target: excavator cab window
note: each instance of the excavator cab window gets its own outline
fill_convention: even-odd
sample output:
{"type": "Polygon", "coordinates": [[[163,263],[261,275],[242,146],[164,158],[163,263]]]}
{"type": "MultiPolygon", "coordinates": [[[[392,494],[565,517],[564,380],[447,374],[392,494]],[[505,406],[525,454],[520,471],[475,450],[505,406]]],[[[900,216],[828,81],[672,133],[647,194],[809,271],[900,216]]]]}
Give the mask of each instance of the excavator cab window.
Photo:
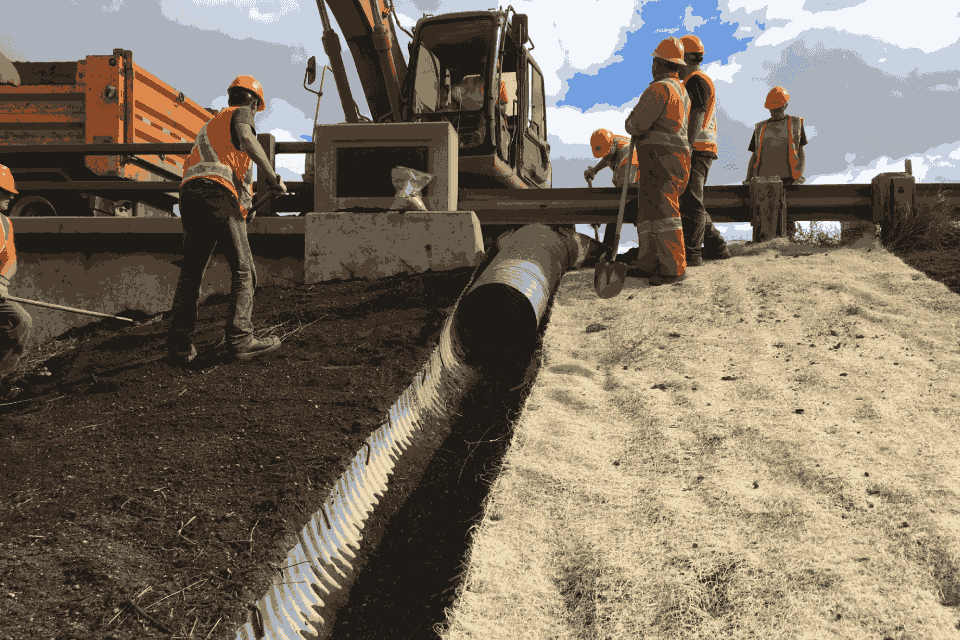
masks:
{"type": "Polygon", "coordinates": [[[413,94],[410,103],[413,107],[414,116],[434,113],[476,111],[482,110],[487,92],[486,81],[488,69],[487,62],[491,53],[496,26],[493,20],[474,20],[428,24],[420,30],[415,60],[413,94]]]}

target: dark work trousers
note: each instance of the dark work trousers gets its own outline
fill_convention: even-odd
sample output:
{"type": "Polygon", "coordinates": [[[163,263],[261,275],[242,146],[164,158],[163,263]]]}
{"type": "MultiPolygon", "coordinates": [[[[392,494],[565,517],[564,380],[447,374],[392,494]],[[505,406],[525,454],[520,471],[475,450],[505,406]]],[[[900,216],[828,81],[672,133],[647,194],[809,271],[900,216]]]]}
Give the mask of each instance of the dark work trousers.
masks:
{"type": "Polygon", "coordinates": [[[705,246],[709,251],[716,252],[725,244],[722,235],[713,224],[712,220],[704,205],[704,188],[713,159],[712,157],[694,151],[691,160],[691,171],[686,190],[680,197],[681,218],[688,261],[696,262],[701,255],[701,247],[705,246]]]}
{"type": "Polygon", "coordinates": [[[229,349],[244,348],[253,336],[253,325],[251,317],[256,280],[255,266],[247,237],[247,227],[236,199],[225,187],[209,180],[198,178],[185,184],[180,193],[180,212],[183,229],[184,256],[174,296],[173,313],[167,343],[168,349],[189,349],[197,318],[197,309],[203,276],[215,248],[219,246],[224,253],[231,272],[230,308],[225,329],[225,338],[229,349]]]}
{"type": "MultiPolygon", "coordinates": [[[[788,237],[792,240],[795,236],[797,232],[797,226],[795,221],[790,218],[788,213],[787,219],[786,226],[788,237]]],[[[795,180],[792,178],[780,178],[785,186],[791,185],[795,183],[795,180]]]]}
{"type": "Polygon", "coordinates": [[[24,350],[32,328],[32,318],[18,303],[11,300],[0,299],[0,375],[8,374],[15,368],[24,350]]]}

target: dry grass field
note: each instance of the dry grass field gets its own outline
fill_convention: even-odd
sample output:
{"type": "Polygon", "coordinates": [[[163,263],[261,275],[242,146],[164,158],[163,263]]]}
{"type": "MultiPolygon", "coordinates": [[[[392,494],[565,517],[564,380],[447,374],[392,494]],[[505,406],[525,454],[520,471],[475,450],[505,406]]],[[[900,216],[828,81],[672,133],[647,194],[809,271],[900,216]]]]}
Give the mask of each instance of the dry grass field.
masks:
{"type": "MultiPolygon", "coordinates": [[[[598,300],[589,271],[569,272],[561,282],[544,339],[542,368],[517,423],[513,441],[488,498],[482,523],[475,529],[464,583],[440,633],[445,640],[477,639],[774,638],[911,639],[960,638],[960,348],[957,331],[960,297],[869,239],[844,247],[814,226],[797,245],[784,239],[733,247],[734,258],[690,269],[690,276],[679,285],[654,288],[632,278],[617,299],[598,300]]],[[[893,249],[933,250],[929,226],[904,232],[893,249]]]]}

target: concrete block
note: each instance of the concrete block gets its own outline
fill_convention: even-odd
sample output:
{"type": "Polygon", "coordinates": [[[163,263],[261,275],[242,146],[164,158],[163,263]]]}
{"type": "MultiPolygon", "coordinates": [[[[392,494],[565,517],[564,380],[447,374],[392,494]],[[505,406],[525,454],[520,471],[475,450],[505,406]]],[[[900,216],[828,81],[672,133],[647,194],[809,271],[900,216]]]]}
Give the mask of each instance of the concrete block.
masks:
{"type": "Polygon", "coordinates": [[[443,212],[309,213],[306,217],[304,279],[306,284],[336,279],[374,279],[405,273],[446,270],[478,265],[483,258],[483,245],[479,222],[474,212],[447,211],[443,212]]]}
{"type": "Polygon", "coordinates": [[[434,177],[423,191],[423,200],[429,211],[453,211],[457,210],[459,148],[457,135],[449,121],[424,123],[402,123],[317,125],[314,134],[316,145],[314,172],[315,176],[315,211],[343,211],[355,208],[389,209],[396,195],[390,173],[395,166],[404,166],[430,173],[434,177]]]}

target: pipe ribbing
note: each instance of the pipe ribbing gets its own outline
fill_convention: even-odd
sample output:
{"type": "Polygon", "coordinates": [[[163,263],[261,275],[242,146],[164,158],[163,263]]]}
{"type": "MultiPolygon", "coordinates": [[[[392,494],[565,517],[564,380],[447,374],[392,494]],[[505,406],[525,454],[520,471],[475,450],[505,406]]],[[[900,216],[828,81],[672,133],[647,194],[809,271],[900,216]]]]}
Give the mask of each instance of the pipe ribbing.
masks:
{"type": "Polygon", "coordinates": [[[401,455],[413,447],[424,447],[431,456],[441,441],[426,437],[426,426],[451,419],[451,411],[467,391],[482,379],[483,373],[468,360],[486,362],[495,333],[478,331],[477,313],[496,316],[492,324],[512,336],[511,342],[533,341],[549,299],[566,269],[580,265],[589,253],[599,248],[590,237],[564,230],[556,231],[544,225],[530,225],[500,237],[496,250],[476,270],[449,317],[445,320],[438,345],[425,366],[389,410],[387,421],[370,435],[334,486],[330,496],[297,535],[297,541],[280,567],[280,574],[255,607],[263,631],[253,615],[237,632],[236,640],[258,640],[262,638],[303,638],[301,631],[327,638],[330,634],[331,609],[356,578],[354,563],[362,541],[365,521],[386,492],[388,481],[401,455]],[[485,301],[506,305],[508,309],[478,309],[485,301]],[[464,314],[457,314],[469,298],[464,314]]]}

